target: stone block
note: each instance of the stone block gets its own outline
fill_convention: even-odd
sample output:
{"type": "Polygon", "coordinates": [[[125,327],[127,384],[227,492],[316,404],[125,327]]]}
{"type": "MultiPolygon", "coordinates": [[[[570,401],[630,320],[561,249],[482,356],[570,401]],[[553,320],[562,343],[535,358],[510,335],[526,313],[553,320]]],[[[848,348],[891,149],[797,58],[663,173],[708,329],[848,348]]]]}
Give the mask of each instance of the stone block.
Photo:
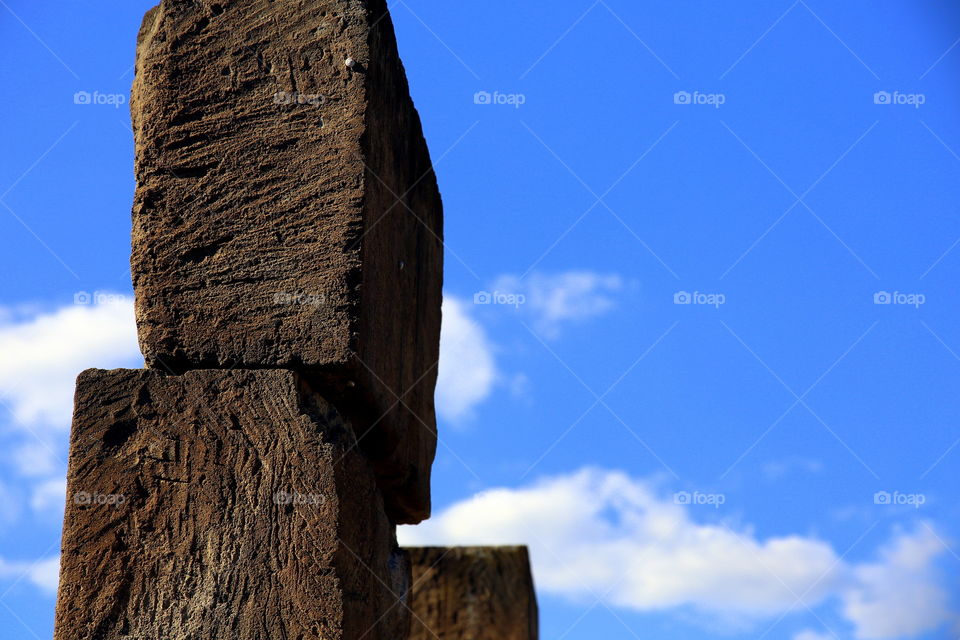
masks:
{"type": "Polygon", "coordinates": [[[410,563],[395,545],[395,529],[386,516],[372,470],[355,445],[354,433],[329,403],[314,393],[296,373],[280,370],[193,371],[177,377],[150,370],[88,370],[78,380],[70,455],[55,640],[196,640],[200,638],[338,640],[396,640],[410,625],[404,598],[410,563]]]}
{"type": "Polygon", "coordinates": [[[411,561],[413,582],[411,598],[413,616],[410,640],[538,640],[538,611],[527,547],[426,547],[406,549],[411,561]]]}

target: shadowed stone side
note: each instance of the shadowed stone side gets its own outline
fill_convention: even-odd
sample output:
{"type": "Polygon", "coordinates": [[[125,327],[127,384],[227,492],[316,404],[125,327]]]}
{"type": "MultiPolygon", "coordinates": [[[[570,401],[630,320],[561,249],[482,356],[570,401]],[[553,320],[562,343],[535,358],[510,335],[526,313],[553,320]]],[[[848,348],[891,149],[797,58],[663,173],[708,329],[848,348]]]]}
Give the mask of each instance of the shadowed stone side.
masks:
{"type": "Polygon", "coordinates": [[[174,377],[156,371],[88,370],[78,380],[70,457],[55,640],[162,640],[300,638],[396,640],[409,625],[406,608],[395,597],[409,580],[409,563],[398,548],[367,460],[356,449],[352,429],[292,371],[197,371],[174,377]]]}
{"type": "Polygon", "coordinates": [[[436,449],[436,423],[433,400],[439,354],[442,271],[442,204],[418,115],[412,103],[385,0],[164,0],[146,15],[140,34],[131,106],[135,136],[137,188],[133,210],[132,269],[141,348],[149,367],[178,372],[203,368],[290,368],[304,373],[352,421],[377,474],[389,514],[395,523],[417,523],[430,515],[430,469],[436,449]]]}
{"type": "Polygon", "coordinates": [[[526,547],[427,547],[423,548],[405,548],[411,559],[413,584],[411,606],[413,613],[411,640],[538,640],[538,609],[526,547]]]}

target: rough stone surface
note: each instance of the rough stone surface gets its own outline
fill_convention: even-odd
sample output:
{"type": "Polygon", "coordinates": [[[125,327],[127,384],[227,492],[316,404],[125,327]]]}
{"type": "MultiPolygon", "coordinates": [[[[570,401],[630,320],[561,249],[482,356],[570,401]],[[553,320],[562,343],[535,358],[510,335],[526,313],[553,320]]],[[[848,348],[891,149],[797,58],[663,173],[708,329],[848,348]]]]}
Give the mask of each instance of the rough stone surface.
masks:
{"type": "Polygon", "coordinates": [[[197,371],[174,377],[156,371],[90,370],[79,376],[72,434],[55,640],[194,640],[201,639],[262,640],[268,638],[344,640],[397,640],[410,624],[393,591],[409,581],[407,559],[395,546],[394,528],[387,519],[372,472],[364,456],[355,450],[353,432],[328,403],[306,388],[299,376],[289,371],[197,371]]]}
{"type": "Polygon", "coordinates": [[[414,524],[430,515],[429,476],[436,445],[433,397],[439,348],[442,271],[442,205],[417,112],[412,103],[385,0],[164,0],[146,15],[140,35],[131,107],[135,134],[137,187],[133,211],[132,269],[141,347],[149,367],[179,372],[200,368],[289,368],[311,374],[314,383],[349,416],[375,466],[393,521],[414,524]]]}
{"type": "Polygon", "coordinates": [[[472,547],[454,548],[428,547],[406,549],[412,564],[413,585],[411,598],[413,614],[411,640],[532,640],[538,639],[538,611],[527,549],[523,547],[472,547]]]}

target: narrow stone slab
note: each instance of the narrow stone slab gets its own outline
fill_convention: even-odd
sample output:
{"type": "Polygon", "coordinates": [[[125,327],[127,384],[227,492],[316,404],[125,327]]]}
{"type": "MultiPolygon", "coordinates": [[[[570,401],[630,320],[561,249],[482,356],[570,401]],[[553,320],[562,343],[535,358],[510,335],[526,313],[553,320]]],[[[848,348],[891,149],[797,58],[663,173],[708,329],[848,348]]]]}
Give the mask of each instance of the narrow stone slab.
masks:
{"type": "Polygon", "coordinates": [[[538,607],[526,547],[462,547],[458,548],[426,547],[405,549],[410,557],[413,574],[412,601],[413,618],[411,640],[538,640],[538,607]]]}
{"type": "Polygon", "coordinates": [[[418,115],[412,103],[385,0],[164,0],[145,17],[140,35],[131,107],[135,134],[137,187],[133,211],[132,269],[140,344],[149,367],[182,372],[190,369],[284,367],[311,374],[331,400],[355,422],[380,479],[392,520],[411,524],[430,516],[429,477],[437,441],[433,399],[439,350],[443,247],[442,203],[418,115]]]}
{"type": "Polygon", "coordinates": [[[71,444],[55,640],[162,640],[301,638],[396,640],[410,626],[405,605],[397,602],[410,580],[407,557],[396,548],[394,527],[388,522],[371,468],[354,446],[352,431],[326,401],[313,394],[296,374],[288,371],[198,371],[172,377],[156,371],[88,370],[78,380],[71,444]]]}

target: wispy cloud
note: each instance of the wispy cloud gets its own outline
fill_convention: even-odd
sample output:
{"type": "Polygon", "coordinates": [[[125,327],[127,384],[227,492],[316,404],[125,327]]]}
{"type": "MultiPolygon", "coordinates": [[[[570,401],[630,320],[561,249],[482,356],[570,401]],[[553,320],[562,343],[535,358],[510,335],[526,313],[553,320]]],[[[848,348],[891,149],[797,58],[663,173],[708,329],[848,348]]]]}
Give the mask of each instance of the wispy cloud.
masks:
{"type": "Polygon", "coordinates": [[[824,470],[823,463],[818,460],[798,457],[790,457],[782,459],[766,462],[761,469],[763,473],[768,479],[775,480],[795,473],[800,474],[815,474],[820,473],[824,470]]]}
{"type": "Polygon", "coordinates": [[[565,326],[582,322],[602,315],[616,308],[618,299],[624,288],[624,279],[616,274],[602,274],[590,271],[569,271],[553,274],[535,272],[524,278],[513,275],[503,275],[496,280],[490,292],[492,302],[496,303],[496,295],[520,302],[516,305],[519,312],[531,320],[534,328],[545,337],[552,339],[558,338],[565,326]]]}

